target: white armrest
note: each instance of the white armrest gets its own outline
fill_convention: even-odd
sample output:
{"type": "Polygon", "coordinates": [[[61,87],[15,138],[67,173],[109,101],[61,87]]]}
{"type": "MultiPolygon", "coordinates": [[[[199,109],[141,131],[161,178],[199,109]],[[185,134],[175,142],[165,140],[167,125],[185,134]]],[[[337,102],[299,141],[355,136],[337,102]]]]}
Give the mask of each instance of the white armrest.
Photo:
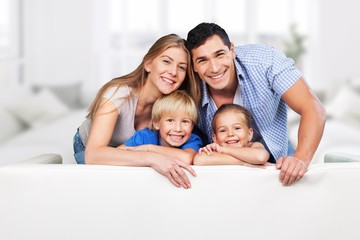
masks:
{"type": "Polygon", "coordinates": [[[15,164],[62,164],[62,156],[58,154],[42,154],[37,156],[17,163],[15,164]]]}
{"type": "Polygon", "coordinates": [[[326,163],[343,162],[360,162],[360,155],[351,154],[347,153],[337,152],[332,152],[330,153],[326,153],[324,158],[324,162],[326,163]]]}

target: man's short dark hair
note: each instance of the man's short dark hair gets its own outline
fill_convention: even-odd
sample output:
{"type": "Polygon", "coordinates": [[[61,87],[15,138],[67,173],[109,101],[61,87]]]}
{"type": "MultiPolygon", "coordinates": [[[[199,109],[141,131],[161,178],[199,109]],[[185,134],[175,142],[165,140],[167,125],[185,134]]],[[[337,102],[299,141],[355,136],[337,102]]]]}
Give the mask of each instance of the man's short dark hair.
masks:
{"type": "Polygon", "coordinates": [[[231,47],[231,43],[229,38],[228,35],[225,30],[218,25],[214,23],[208,23],[204,22],[199,24],[191,30],[189,31],[187,36],[186,45],[189,51],[200,46],[200,45],[204,44],[207,39],[215,35],[218,35],[222,40],[226,46],[231,47]]]}

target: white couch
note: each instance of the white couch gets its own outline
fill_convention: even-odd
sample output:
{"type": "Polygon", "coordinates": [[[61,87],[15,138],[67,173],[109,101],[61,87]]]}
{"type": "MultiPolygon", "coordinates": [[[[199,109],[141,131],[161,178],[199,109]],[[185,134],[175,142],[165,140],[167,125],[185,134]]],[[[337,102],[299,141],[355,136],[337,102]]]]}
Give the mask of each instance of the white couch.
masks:
{"type": "Polygon", "coordinates": [[[272,167],[262,169],[237,166],[193,166],[198,175],[190,178],[192,185],[191,189],[176,188],[165,178],[150,168],[63,164],[38,164],[42,163],[61,163],[61,157],[57,155],[43,155],[29,161],[0,167],[0,238],[8,240],[46,240],[83,239],[90,240],[107,239],[141,240],[145,239],[168,240],[199,239],[214,240],[261,239],[292,240],[315,239],[337,240],[339,239],[356,240],[360,239],[360,162],[344,163],[324,163],[311,165],[309,171],[301,181],[289,187],[283,187],[278,180],[279,172],[272,167]]]}
{"type": "MultiPolygon", "coordinates": [[[[191,178],[192,188],[186,190],[173,187],[167,179],[150,168],[146,168],[63,164],[58,163],[75,163],[72,152],[72,138],[76,128],[83,120],[86,113],[85,109],[65,107],[47,91],[39,95],[30,94],[18,101],[1,101],[4,105],[0,105],[1,128],[0,137],[0,192],[0,239],[32,240],[65,239],[209,239],[347,239],[360,239],[360,230],[358,226],[360,219],[360,163],[339,163],[339,161],[360,161],[360,154],[352,154],[341,151],[326,156],[326,164],[323,156],[317,155],[304,179],[290,187],[283,187],[278,180],[279,172],[272,167],[264,169],[249,168],[238,166],[211,166],[207,167],[193,166],[199,176],[191,178]]],[[[340,120],[333,122],[349,128],[341,143],[357,152],[359,135],[356,128],[351,128],[340,120]]],[[[343,134],[341,127],[331,128],[337,138],[330,136],[325,132],[323,143],[329,147],[319,148],[335,152],[334,145],[341,146],[336,140],[343,134]]]]}

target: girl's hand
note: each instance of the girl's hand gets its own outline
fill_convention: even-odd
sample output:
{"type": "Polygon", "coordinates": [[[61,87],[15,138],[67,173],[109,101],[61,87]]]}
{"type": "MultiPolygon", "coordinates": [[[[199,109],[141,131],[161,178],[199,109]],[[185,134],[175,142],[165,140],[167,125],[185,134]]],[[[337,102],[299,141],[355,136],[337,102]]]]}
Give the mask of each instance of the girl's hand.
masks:
{"type": "Polygon", "coordinates": [[[210,155],[214,152],[213,151],[217,152],[222,153],[222,147],[216,143],[211,143],[213,144],[209,144],[204,147],[199,149],[199,154],[203,153],[203,152],[209,155],[210,155]]]}

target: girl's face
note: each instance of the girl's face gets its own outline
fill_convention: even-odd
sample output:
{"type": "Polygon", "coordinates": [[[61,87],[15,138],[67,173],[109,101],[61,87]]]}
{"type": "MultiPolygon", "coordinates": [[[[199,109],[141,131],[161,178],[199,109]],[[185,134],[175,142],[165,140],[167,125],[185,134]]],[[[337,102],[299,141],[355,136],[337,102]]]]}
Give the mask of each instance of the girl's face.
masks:
{"type": "Polygon", "coordinates": [[[251,140],[253,135],[253,131],[252,128],[248,128],[246,124],[244,115],[242,113],[231,111],[227,111],[218,116],[215,121],[216,131],[212,137],[214,142],[221,146],[238,147],[246,147],[251,140]]]}
{"type": "Polygon", "coordinates": [[[168,94],[178,89],[183,82],[186,76],[188,64],[187,56],[188,56],[185,50],[179,47],[171,47],[166,50],[150,62],[145,64],[145,70],[149,73],[147,82],[149,82],[154,86],[163,94],[168,94]]]}
{"type": "Polygon", "coordinates": [[[160,139],[162,145],[170,147],[179,147],[189,140],[192,132],[193,127],[193,123],[191,119],[183,113],[176,113],[172,114],[167,114],[161,117],[161,119],[157,122],[153,122],[154,128],[159,131],[160,139]]]}

